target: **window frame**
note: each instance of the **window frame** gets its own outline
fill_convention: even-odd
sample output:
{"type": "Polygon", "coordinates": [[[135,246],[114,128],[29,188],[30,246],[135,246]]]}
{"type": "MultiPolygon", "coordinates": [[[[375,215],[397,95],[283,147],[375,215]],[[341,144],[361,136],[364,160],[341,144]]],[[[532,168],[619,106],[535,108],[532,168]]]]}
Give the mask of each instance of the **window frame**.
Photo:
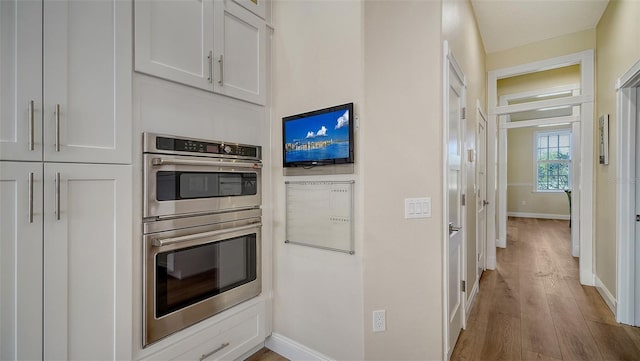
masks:
{"type": "MultiPolygon", "coordinates": [[[[573,168],[572,164],[573,160],[573,136],[571,128],[558,128],[560,129],[533,131],[533,179],[534,177],[533,186],[533,192],[538,193],[564,193],[566,189],[570,190],[572,183],[572,174],[573,168]],[[548,136],[552,135],[569,135],[569,160],[538,160],[538,147],[539,137],[544,136],[548,136]],[[551,164],[568,164],[568,179],[567,181],[568,187],[564,189],[540,189],[539,184],[538,171],[540,163],[551,164]]],[[[547,143],[547,149],[550,147],[547,143]]]]}

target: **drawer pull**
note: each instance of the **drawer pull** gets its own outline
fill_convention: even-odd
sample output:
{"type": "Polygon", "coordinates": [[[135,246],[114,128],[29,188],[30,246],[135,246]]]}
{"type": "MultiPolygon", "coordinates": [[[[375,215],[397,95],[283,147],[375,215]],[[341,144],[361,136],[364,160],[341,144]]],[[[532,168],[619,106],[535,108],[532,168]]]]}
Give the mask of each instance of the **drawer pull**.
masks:
{"type": "Polygon", "coordinates": [[[221,346],[208,353],[202,355],[199,360],[202,361],[209,357],[225,348],[231,344],[228,342],[221,344],[221,346]]]}

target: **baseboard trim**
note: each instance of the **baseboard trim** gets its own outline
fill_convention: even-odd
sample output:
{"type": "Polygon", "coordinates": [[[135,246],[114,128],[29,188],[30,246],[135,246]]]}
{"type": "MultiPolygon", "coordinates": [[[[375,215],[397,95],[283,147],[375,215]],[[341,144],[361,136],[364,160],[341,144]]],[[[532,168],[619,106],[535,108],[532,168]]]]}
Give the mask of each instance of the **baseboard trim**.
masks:
{"type": "Polygon", "coordinates": [[[276,333],[272,333],[265,341],[265,346],[271,350],[291,360],[320,361],[334,361],[331,358],[307,347],[291,339],[276,333]]]}
{"type": "Polygon", "coordinates": [[[614,317],[617,317],[617,302],[615,298],[601,280],[596,276],[595,279],[595,284],[596,288],[602,297],[605,302],[614,314],[614,317]]]}
{"type": "Polygon", "coordinates": [[[530,218],[551,219],[566,220],[570,220],[570,215],[558,214],[531,213],[525,212],[509,212],[508,211],[507,216],[511,217],[530,218]]]}
{"type": "Polygon", "coordinates": [[[479,280],[475,280],[470,296],[466,305],[465,310],[466,315],[465,316],[465,320],[468,321],[471,311],[474,305],[479,288],[479,280]]]}

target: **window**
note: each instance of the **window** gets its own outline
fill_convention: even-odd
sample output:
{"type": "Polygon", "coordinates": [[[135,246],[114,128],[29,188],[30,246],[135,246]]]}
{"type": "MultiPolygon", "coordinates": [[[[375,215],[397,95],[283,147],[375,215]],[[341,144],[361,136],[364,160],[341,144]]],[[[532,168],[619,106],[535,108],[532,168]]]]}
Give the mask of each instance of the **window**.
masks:
{"type": "Polygon", "coordinates": [[[536,181],[536,191],[546,192],[549,191],[563,191],[570,188],[571,184],[571,130],[558,130],[560,131],[542,132],[535,133],[536,181]]]}

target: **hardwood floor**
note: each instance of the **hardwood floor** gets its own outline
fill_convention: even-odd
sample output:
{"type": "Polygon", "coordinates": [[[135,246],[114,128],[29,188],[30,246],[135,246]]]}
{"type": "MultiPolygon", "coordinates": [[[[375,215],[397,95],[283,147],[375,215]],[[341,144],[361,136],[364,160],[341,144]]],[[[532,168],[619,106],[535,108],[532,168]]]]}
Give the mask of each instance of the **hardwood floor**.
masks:
{"type": "Polygon", "coordinates": [[[595,288],[580,285],[578,259],[570,256],[570,230],[566,221],[516,218],[508,218],[508,245],[506,249],[497,248],[497,270],[484,272],[480,282],[480,291],[476,297],[467,325],[467,330],[463,330],[454,349],[450,360],[640,360],[640,328],[617,324],[614,316],[595,288]]]}
{"type": "Polygon", "coordinates": [[[289,361],[289,360],[278,354],[265,347],[263,347],[263,348],[245,360],[246,361],[289,361]]]}

